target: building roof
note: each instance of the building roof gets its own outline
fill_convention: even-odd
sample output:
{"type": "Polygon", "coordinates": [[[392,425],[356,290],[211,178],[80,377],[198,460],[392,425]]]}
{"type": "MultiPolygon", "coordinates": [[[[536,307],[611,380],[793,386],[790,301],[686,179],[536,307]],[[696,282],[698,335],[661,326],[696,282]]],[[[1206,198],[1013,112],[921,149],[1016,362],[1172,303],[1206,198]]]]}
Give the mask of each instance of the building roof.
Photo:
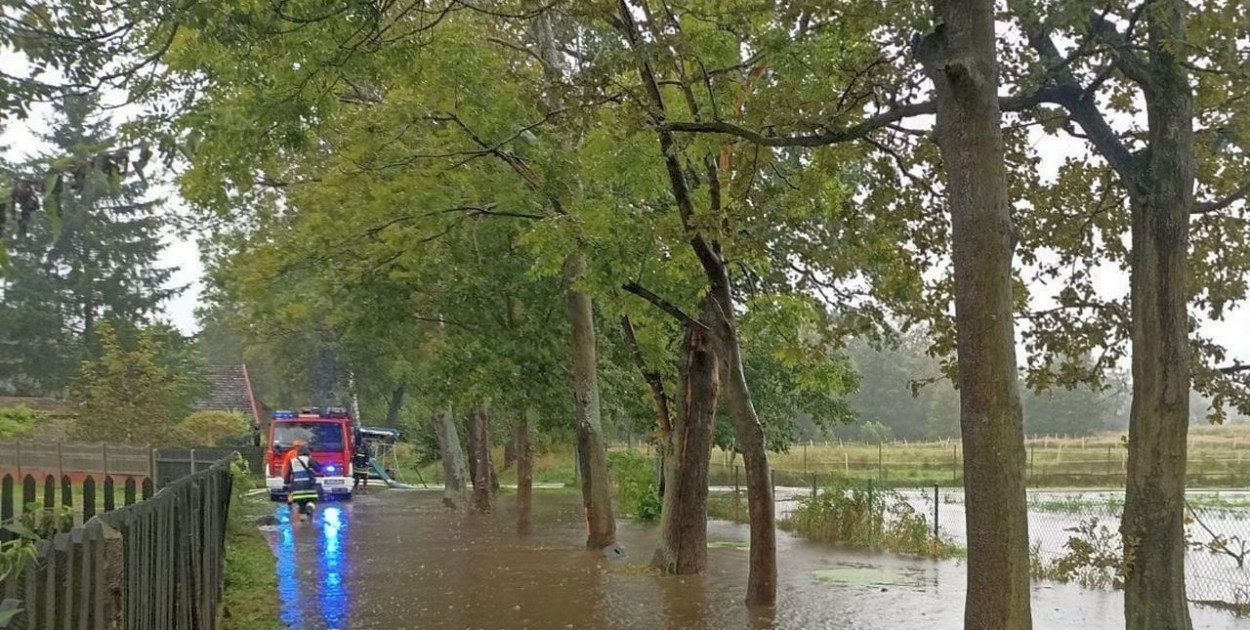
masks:
{"type": "Polygon", "coordinates": [[[222,411],[243,413],[254,418],[257,412],[247,371],[245,365],[211,365],[203,367],[202,374],[211,386],[211,391],[194,405],[195,411],[222,411]]]}

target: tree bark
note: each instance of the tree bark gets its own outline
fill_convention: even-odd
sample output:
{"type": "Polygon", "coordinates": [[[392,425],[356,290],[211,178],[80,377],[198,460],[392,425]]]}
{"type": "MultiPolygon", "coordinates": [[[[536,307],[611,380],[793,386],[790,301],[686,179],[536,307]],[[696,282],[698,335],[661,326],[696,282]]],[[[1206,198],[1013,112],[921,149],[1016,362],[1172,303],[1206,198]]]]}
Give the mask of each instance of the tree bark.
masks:
{"type": "Polygon", "coordinates": [[[1146,10],[1150,56],[1148,68],[1153,84],[1146,94],[1149,145],[1137,194],[1131,200],[1132,251],[1130,258],[1133,398],[1130,416],[1126,498],[1121,527],[1125,552],[1125,614],[1127,630],[1187,630],[1191,628],[1184,574],[1184,495],[1186,475],[1190,377],[1187,301],[1188,220],[1194,201],[1195,165],[1192,92],[1183,61],[1187,4],[1181,0],[1164,0],[1146,10]]]}
{"type": "Polygon", "coordinates": [[[482,513],[491,513],[493,500],[493,467],[491,461],[489,430],[489,420],[486,410],[478,408],[474,410],[471,415],[473,472],[473,506],[476,511],[482,513]]]}
{"type": "Polygon", "coordinates": [[[771,606],[775,604],[777,576],[775,509],[771,474],[764,431],[750,396],[742,365],[740,346],[736,336],[736,327],[732,315],[733,310],[727,270],[722,266],[722,277],[713,285],[719,314],[715,330],[726,409],[734,427],[739,449],[743,456],[746,480],[750,531],[749,567],[746,603],[752,606],[771,606]]]}
{"type": "Polygon", "coordinates": [[[582,475],[582,489],[588,535],[586,548],[597,550],[616,544],[616,529],[611,500],[611,491],[606,458],[606,446],[602,430],[598,384],[593,309],[590,298],[575,289],[575,284],[586,271],[586,256],[574,252],[566,261],[564,276],[567,292],[568,314],[572,327],[572,371],[579,458],[582,475]]]}
{"type": "Polygon", "coordinates": [[[458,509],[466,504],[466,485],[467,473],[464,453],[459,438],[452,410],[449,408],[436,414],[433,420],[441,452],[444,481],[444,492],[443,503],[447,508],[458,509]]]}
{"type": "Polygon", "coordinates": [[[951,212],[961,430],[965,455],[966,524],[968,535],[968,581],[965,608],[966,630],[1027,630],[1031,628],[1029,554],[1024,470],[1025,462],[1021,406],[1017,387],[1012,292],[1012,255],[1013,241],[999,106],[993,0],[934,0],[936,31],[925,38],[917,52],[936,90],[937,115],[935,133],[947,175],[947,194],[951,212]]]}
{"type": "Polygon", "coordinates": [[[505,471],[509,470],[516,461],[517,457],[517,447],[515,433],[506,443],[504,449],[504,457],[503,470],[505,471]]]}
{"type": "Polygon", "coordinates": [[[513,440],[515,444],[517,475],[517,533],[521,535],[529,535],[532,531],[532,451],[529,440],[529,422],[528,411],[520,414],[514,426],[514,435],[513,440]]]}
{"type": "Polygon", "coordinates": [[[681,380],[682,404],[677,420],[663,445],[664,473],[667,491],[664,495],[660,529],[661,539],[652,561],[653,566],[667,573],[680,574],[699,574],[707,569],[707,519],[708,469],[719,386],[717,357],[708,332],[691,327],[687,331],[683,347],[681,380]]]}
{"type": "Polygon", "coordinates": [[[632,360],[647,384],[651,392],[661,444],[666,443],[672,428],[672,415],[669,406],[669,401],[661,373],[648,366],[638,344],[634,327],[629,317],[624,316],[621,323],[623,332],[632,360]]]}
{"type": "Polygon", "coordinates": [[[395,428],[398,426],[399,414],[402,409],[406,387],[402,382],[393,391],[389,399],[385,421],[385,426],[389,428],[395,428]]]}

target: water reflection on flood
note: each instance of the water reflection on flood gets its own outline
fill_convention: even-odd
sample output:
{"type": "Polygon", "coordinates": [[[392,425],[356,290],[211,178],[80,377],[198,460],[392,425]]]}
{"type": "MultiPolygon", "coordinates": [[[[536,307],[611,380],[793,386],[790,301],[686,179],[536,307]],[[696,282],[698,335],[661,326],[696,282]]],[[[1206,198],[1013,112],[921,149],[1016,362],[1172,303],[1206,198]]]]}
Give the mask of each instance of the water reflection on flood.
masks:
{"type": "MultiPolygon", "coordinates": [[[[512,498],[502,496],[495,514],[487,517],[449,513],[442,508],[439,494],[430,492],[379,492],[348,503],[325,506],[312,522],[290,523],[282,506],[279,525],[271,535],[277,555],[282,617],[288,627],[311,630],[434,629],[731,629],[770,630],[829,629],[890,630],[959,628],[962,624],[965,565],[956,561],[937,562],[836,549],[779,533],[779,602],[776,610],[750,610],[742,605],[747,566],[747,527],[723,522],[709,523],[709,570],[704,576],[658,577],[644,568],[655,546],[656,528],[621,520],[619,538],[629,557],[611,561],[581,549],[584,533],[577,495],[538,493],[534,498],[532,536],[516,536],[512,498]]],[[[1035,629],[1123,628],[1120,595],[1042,583],[1034,588],[1035,629]]],[[[1194,608],[1194,627],[1216,630],[1250,629],[1250,620],[1238,620],[1224,613],[1194,608]]]]}
{"type": "Polygon", "coordinates": [[[324,506],[311,520],[293,522],[287,507],[278,508],[278,525],[274,533],[277,558],[276,565],[282,622],[290,628],[323,628],[327,630],[341,630],[349,628],[352,592],[350,575],[351,569],[350,557],[343,549],[348,530],[348,519],[345,508],[339,505],[324,506]]]}

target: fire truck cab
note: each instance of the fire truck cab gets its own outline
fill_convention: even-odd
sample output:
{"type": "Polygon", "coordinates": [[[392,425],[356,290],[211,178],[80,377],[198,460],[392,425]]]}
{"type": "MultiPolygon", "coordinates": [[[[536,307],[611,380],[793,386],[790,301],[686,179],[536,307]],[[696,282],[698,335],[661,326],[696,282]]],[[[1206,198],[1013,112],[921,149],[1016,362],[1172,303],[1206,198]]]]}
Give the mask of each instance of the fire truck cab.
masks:
{"type": "Polygon", "coordinates": [[[297,441],[302,441],[309,449],[312,456],[321,466],[321,473],[317,478],[319,493],[323,499],[351,499],[353,489],[352,476],[353,431],[352,419],[345,409],[338,408],[306,408],[299,411],[276,411],[270,425],[265,456],[266,468],[266,485],[272,500],[285,499],[287,489],[282,469],[284,457],[297,441]]]}

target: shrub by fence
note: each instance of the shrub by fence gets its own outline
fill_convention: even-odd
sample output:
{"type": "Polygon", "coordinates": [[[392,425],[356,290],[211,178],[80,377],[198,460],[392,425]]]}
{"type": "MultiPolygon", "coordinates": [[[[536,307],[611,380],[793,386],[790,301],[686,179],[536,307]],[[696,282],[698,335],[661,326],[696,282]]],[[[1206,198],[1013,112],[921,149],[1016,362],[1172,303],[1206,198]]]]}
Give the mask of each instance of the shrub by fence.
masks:
{"type": "Polygon", "coordinates": [[[20,575],[10,576],[0,586],[4,599],[21,599],[23,610],[7,626],[21,630],[51,628],[150,630],[211,630],[217,627],[217,609],[221,597],[226,526],[232,483],[229,458],[223,458],[194,474],[169,484],[144,501],[95,516],[82,525],[38,543],[38,560],[26,566],[20,575]]]}
{"type": "MultiPolygon", "coordinates": [[[[1088,588],[1121,588],[1123,556],[1118,528],[1124,501],[1122,490],[1076,492],[1037,490],[1028,492],[1028,517],[1032,569],[1035,578],[1075,583],[1088,588]]],[[[1250,496],[1246,493],[1191,490],[1187,494],[1186,521],[1186,585],[1190,601],[1250,615],[1250,496]]],[[[839,476],[812,476],[804,487],[783,486],[779,475],[776,495],[779,523],[807,530],[847,526],[835,510],[821,509],[845,499],[848,504],[860,494],[874,496],[873,482],[850,482],[839,476]],[[803,518],[824,518],[829,522],[801,523],[803,518]]],[[[900,514],[923,523],[939,548],[967,548],[963,489],[936,486],[925,488],[901,488],[885,491],[897,506],[904,504],[909,508],[895,513],[881,512],[884,521],[898,523],[900,514]]],[[[848,511],[852,521],[857,516],[853,509],[848,511]]]]}

